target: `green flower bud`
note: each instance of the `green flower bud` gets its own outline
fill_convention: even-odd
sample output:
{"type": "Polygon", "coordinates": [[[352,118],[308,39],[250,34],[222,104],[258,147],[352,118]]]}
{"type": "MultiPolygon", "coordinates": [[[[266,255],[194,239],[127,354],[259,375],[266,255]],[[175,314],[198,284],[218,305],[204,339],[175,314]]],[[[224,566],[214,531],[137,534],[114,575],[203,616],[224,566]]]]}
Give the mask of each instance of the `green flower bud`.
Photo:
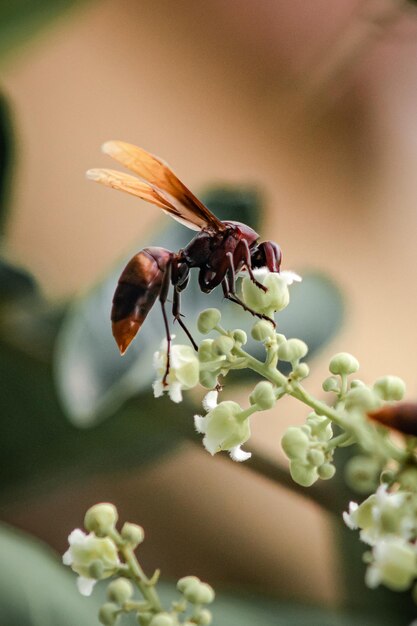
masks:
{"type": "Polygon", "coordinates": [[[299,427],[289,427],[281,439],[281,447],[289,459],[305,460],[310,443],[308,435],[299,427]]]}
{"type": "Polygon", "coordinates": [[[120,577],[109,584],[107,588],[107,596],[109,600],[119,605],[121,605],[128,600],[133,596],[133,587],[131,582],[125,578],[120,577]]]}
{"type": "Polygon", "coordinates": [[[163,612],[154,616],[151,621],[149,625],[150,626],[175,626],[176,622],[175,618],[168,613],[164,612],[163,612]]]}
{"type": "Polygon", "coordinates": [[[187,600],[193,604],[208,604],[213,602],[215,595],[214,591],[211,586],[206,583],[198,582],[190,583],[183,592],[184,596],[187,600]]]}
{"type": "Polygon", "coordinates": [[[250,396],[250,401],[251,405],[256,404],[260,410],[267,410],[271,408],[275,405],[276,399],[273,386],[270,382],[262,381],[256,385],[250,396]]]}
{"type": "Polygon", "coordinates": [[[198,614],[198,615],[196,619],[196,623],[202,626],[209,626],[212,622],[212,615],[210,611],[206,609],[202,609],[198,614]]]}
{"type": "Polygon", "coordinates": [[[310,371],[310,370],[309,366],[305,363],[300,363],[294,367],[292,374],[293,378],[295,378],[299,380],[301,380],[305,378],[309,375],[310,371]]]}
{"type": "Polygon", "coordinates": [[[293,363],[304,357],[308,353],[308,348],[306,344],[301,339],[292,338],[284,342],[279,345],[278,354],[280,359],[289,362],[293,363]]]}
{"type": "Polygon", "coordinates": [[[359,379],[353,379],[350,384],[350,388],[352,389],[360,387],[366,387],[365,383],[359,379]]]}
{"type": "Polygon", "coordinates": [[[177,585],[177,589],[182,593],[190,586],[191,586],[197,583],[200,583],[200,579],[198,577],[194,576],[185,576],[178,580],[177,585]]]}
{"type": "Polygon", "coordinates": [[[139,525],[130,522],[126,522],[123,526],[121,532],[122,539],[132,547],[135,548],[144,541],[144,529],[139,525]]]}
{"type": "Polygon", "coordinates": [[[120,609],[116,604],[110,602],[103,604],[100,608],[98,617],[100,622],[105,626],[113,626],[117,619],[120,609]]]}
{"type": "Polygon", "coordinates": [[[315,483],[318,479],[318,475],[317,468],[313,466],[305,464],[300,461],[296,460],[290,460],[290,472],[293,479],[296,483],[304,487],[308,487],[315,483]]]}
{"type": "Polygon", "coordinates": [[[318,473],[319,477],[323,480],[327,480],[332,479],[336,472],[336,470],[335,466],[331,463],[325,463],[319,467],[318,468],[318,473]]]}
{"type": "Polygon", "coordinates": [[[400,474],[398,478],[402,488],[406,491],[409,491],[414,493],[417,492],[417,467],[413,466],[409,466],[404,469],[400,474]]]}
{"type": "Polygon", "coordinates": [[[330,440],[333,435],[332,425],[330,420],[324,416],[318,415],[313,412],[309,414],[307,419],[307,423],[311,430],[311,434],[316,437],[321,441],[326,441],[330,440]]]}
{"type": "Polygon", "coordinates": [[[198,351],[198,357],[201,362],[210,362],[217,356],[214,354],[213,347],[214,339],[204,339],[200,344],[198,351]]]}
{"type": "Polygon", "coordinates": [[[316,467],[322,466],[325,460],[325,456],[323,452],[320,450],[316,449],[312,449],[308,452],[307,457],[307,459],[310,464],[316,467]]]}
{"type": "Polygon", "coordinates": [[[396,376],[385,376],[380,378],[375,382],[373,387],[376,392],[383,400],[388,401],[398,401],[402,399],[405,394],[406,388],[404,381],[400,378],[396,376]]]}
{"type": "Polygon", "coordinates": [[[214,340],[212,348],[214,353],[220,356],[225,355],[229,355],[234,346],[234,341],[231,337],[227,336],[219,336],[214,340]]]}
{"type": "Polygon", "coordinates": [[[362,494],[368,494],[374,491],[378,484],[378,480],[380,469],[379,463],[374,459],[368,456],[362,455],[357,455],[349,460],[345,468],[345,479],[348,486],[355,491],[362,494]]]}
{"type": "Polygon", "coordinates": [[[202,386],[208,389],[214,389],[216,386],[218,382],[218,373],[212,372],[207,370],[205,371],[200,371],[199,376],[199,381],[202,386]]]}
{"type": "Polygon", "coordinates": [[[335,377],[334,376],[330,376],[323,381],[322,387],[325,392],[339,392],[340,388],[339,380],[335,377]]]}
{"type": "Polygon", "coordinates": [[[209,308],[200,313],[198,318],[197,325],[199,332],[203,334],[207,334],[216,327],[219,323],[221,319],[221,314],[219,310],[215,308],[209,308]]]}
{"type": "Polygon", "coordinates": [[[258,320],[254,325],[251,330],[251,334],[252,338],[256,341],[265,341],[265,340],[273,337],[275,333],[275,329],[271,323],[265,320],[258,320]]]}
{"type": "Polygon", "coordinates": [[[331,373],[336,375],[351,374],[356,372],[359,368],[359,363],[355,357],[348,353],[342,352],[335,355],[331,360],[329,365],[329,369],[331,373]]]}
{"type": "Polygon", "coordinates": [[[346,400],[345,404],[346,410],[358,409],[364,412],[368,412],[378,407],[380,403],[379,399],[375,392],[367,387],[357,387],[353,389],[350,389],[346,396],[346,400]]]}
{"type": "Polygon", "coordinates": [[[149,626],[150,623],[154,615],[150,612],[145,612],[138,614],[137,618],[140,626],[149,626]]]}
{"type": "Polygon", "coordinates": [[[237,343],[241,345],[245,345],[247,342],[247,336],[246,332],[240,329],[237,329],[233,331],[233,340],[237,343]]]}
{"type": "Polygon", "coordinates": [[[84,526],[88,531],[93,532],[99,537],[105,536],[113,530],[118,520],[118,515],[116,507],[110,503],[101,503],[93,506],[87,510],[84,520],[84,526]]]}

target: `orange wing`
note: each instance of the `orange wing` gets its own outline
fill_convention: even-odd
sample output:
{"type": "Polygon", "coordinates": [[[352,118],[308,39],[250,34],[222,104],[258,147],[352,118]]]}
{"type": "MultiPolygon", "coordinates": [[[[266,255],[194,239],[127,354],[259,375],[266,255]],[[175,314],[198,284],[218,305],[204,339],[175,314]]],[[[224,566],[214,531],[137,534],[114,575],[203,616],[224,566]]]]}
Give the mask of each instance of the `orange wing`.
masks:
{"type": "Polygon", "coordinates": [[[133,177],[110,170],[89,170],[87,176],[111,187],[119,189],[140,197],[159,206],[177,220],[195,230],[210,228],[217,232],[225,229],[225,225],[205,207],[171,170],[166,163],[142,149],[131,144],[119,141],[108,141],[103,146],[103,151],[125,167],[144,179],[146,183],[139,181],[133,177]]]}

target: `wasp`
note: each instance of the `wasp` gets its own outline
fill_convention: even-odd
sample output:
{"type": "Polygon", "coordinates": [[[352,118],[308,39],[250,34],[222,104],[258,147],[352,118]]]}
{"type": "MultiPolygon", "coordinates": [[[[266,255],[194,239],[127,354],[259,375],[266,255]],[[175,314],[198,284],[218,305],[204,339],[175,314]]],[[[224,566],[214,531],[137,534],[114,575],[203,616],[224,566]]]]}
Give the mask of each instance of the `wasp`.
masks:
{"type": "Polygon", "coordinates": [[[180,294],[188,285],[190,269],[198,268],[198,283],[202,292],[207,293],[221,285],[224,297],[236,303],[254,315],[265,318],[248,307],[236,294],[236,276],[242,270],[246,270],[251,280],[262,290],[267,290],[254,276],[253,269],[266,266],[271,272],[279,272],[282,258],[280,247],[276,243],[269,241],[258,243],[259,235],[247,225],[236,221],[221,221],[186,187],[163,160],[134,145],[119,141],[108,141],[103,146],[103,151],[137,176],[110,169],[92,169],[87,172],[87,177],[106,186],[129,193],[159,207],[173,218],[189,228],[198,232],[186,247],[176,253],[160,247],[147,247],[140,251],[128,262],[119,279],[114,295],[111,312],[112,332],[122,356],[143,325],[150,310],[159,298],[167,337],[167,365],[163,381],[166,385],[169,368],[170,346],[171,340],[166,305],[169,290],[172,286],[172,317],[183,329],[196,350],[197,346],[182,318],[180,308],[180,294]]]}

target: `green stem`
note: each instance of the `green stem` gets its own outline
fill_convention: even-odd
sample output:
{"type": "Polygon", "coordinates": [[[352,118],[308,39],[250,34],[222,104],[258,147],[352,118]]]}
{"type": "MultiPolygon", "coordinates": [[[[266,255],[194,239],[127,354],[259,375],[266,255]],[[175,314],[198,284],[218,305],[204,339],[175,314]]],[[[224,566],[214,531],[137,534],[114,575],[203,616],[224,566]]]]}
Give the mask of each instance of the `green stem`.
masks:
{"type": "Polygon", "coordinates": [[[136,557],[132,548],[126,545],[117,531],[115,530],[110,537],[114,540],[126,563],[129,567],[132,578],[136,583],[146,601],[148,602],[152,610],[156,613],[163,612],[163,607],[157,592],[149,578],[145,574],[136,557]]]}

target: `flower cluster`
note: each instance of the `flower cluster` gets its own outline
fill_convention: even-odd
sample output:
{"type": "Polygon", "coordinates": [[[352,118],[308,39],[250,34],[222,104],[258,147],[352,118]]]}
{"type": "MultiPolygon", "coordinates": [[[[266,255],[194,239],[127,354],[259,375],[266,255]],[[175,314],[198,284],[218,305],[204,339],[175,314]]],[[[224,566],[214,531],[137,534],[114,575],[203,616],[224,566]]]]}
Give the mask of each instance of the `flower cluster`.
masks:
{"type": "Polygon", "coordinates": [[[189,576],[179,579],[177,586],[180,596],[168,609],[164,607],[156,589],[159,576],[158,569],[150,579],[144,573],[135,555],[135,550],[144,540],[143,528],[135,524],[126,522],[119,533],[116,527],[118,516],[116,508],[110,503],[100,503],[90,508],[85,515],[84,524],[88,534],[77,528],[69,535],[69,548],[63,556],[63,563],[69,566],[78,574],[77,585],[82,595],[90,595],[95,584],[101,580],[113,577],[107,588],[107,601],[100,607],[99,620],[105,626],[114,626],[122,614],[133,613],[141,626],[168,626],[193,625],[208,626],[212,620],[211,612],[205,607],[214,601],[214,592],[209,584],[201,582],[196,576],[189,576]],[[135,586],[143,598],[135,599],[135,586]]]}
{"type": "MultiPolygon", "coordinates": [[[[289,305],[289,285],[300,278],[292,273],[270,273],[265,269],[256,272],[256,278],[268,289],[264,292],[247,275],[242,282],[241,297],[245,307],[258,317],[251,330],[252,339],[262,344],[265,356],[263,360],[256,359],[246,350],[247,336],[242,329],[223,329],[221,314],[216,308],[201,312],[198,321],[198,329],[205,337],[200,343],[197,354],[183,346],[173,346],[167,390],[174,401],[180,400],[182,391],[199,384],[210,390],[203,401],[204,415],[196,415],[194,419],[196,430],[203,435],[203,445],[211,455],[227,450],[234,461],[246,461],[252,454],[241,447],[250,441],[250,420],[258,412],[270,409],[284,396],[290,396],[310,407],[304,425],[288,427],[281,441],[282,448],[289,460],[289,470],[294,481],[304,487],[311,487],[318,479],[329,480],[335,473],[334,456],[338,448],[356,445],[356,452],[345,465],[345,479],[349,486],[358,493],[369,497],[361,505],[351,504],[349,513],[345,514],[345,521],[352,528],[359,528],[361,539],[372,548],[366,556],[369,565],[365,582],[372,588],[382,583],[393,589],[402,590],[410,587],[417,576],[416,562],[417,522],[417,463],[414,438],[405,436],[400,440],[393,438],[388,428],[390,416],[405,394],[405,382],[395,376],[383,376],[370,385],[358,378],[359,363],[353,355],[343,352],[334,355],[329,362],[329,372],[322,385],[327,399],[320,400],[311,395],[303,385],[309,374],[309,367],[303,360],[309,351],[307,345],[299,338],[288,338],[277,331],[273,315],[289,305]],[[253,388],[246,407],[230,400],[218,401],[219,392],[230,370],[249,368],[263,379],[253,388]],[[285,362],[285,368],[280,368],[281,362],[285,362]]],[[[163,347],[156,357],[159,378],[155,386],[155,396],[162,393],[162,377],[167,353],[163,347]]],[[[407,404],[397,418],[398,424],[410,419],[410,409],[407,404]]],[[[417,433],[417,428],[407,422],[406,434],[417,433]]]]}

